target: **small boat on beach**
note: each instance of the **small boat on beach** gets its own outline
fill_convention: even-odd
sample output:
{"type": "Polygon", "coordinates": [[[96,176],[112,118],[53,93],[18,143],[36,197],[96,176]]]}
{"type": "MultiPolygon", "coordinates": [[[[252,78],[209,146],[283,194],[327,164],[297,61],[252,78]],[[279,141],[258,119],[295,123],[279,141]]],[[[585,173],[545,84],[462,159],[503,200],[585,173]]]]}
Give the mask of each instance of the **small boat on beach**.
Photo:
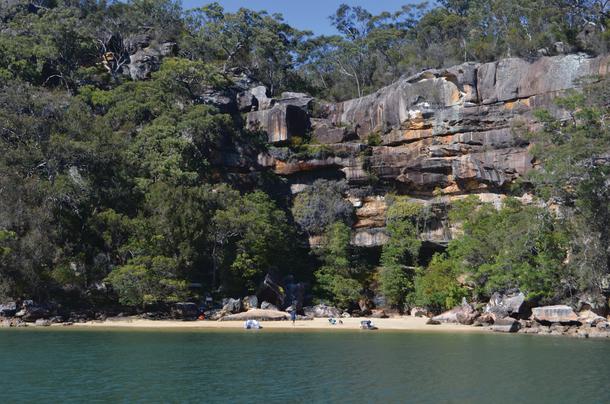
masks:
{"type": "Polygon", "coordinates": [[[377,330],[378,328],[373,324],[371,320],[364,320],[360,322],[360,328],[366,330],[377,330]]]}
{"type": "Polygon", "coordinates": [[[250,319],[252,320],[246,320],[244,323],[244,329],[262,329],[262,327],[259,322],[259,321],[250,319]]]}

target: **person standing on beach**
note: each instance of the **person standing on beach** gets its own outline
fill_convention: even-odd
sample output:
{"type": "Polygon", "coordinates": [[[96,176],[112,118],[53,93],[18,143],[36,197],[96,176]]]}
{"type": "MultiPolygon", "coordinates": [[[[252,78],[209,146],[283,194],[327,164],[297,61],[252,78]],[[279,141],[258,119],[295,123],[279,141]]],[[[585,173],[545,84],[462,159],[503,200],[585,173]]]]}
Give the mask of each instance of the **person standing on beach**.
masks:
{"type": "Polygon", "coordinates": [[[293,308],[290,313],[290,317],[293,325],[294,327],[295,323],[297,314],[296,312],[296,308],[293,308]]]}

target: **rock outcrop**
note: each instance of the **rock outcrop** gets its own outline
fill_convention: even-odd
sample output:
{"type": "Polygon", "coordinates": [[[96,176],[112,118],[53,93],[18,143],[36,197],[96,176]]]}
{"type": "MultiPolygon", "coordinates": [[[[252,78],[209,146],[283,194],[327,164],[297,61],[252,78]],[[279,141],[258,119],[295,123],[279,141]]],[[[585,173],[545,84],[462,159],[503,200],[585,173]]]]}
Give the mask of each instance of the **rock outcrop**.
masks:
{"type": "Polygon", "coordinates": [[[528,308],[526,302],[525,295],[521,292],[502,294],[495,292],[491,297],[489,303],[485,306],[484,311],[486,313],[490,313],[494,319],[499,319],[511,316],[515,318],[524,318],[529,317],[528,308]]]}
{"type": "Polygon", "coordinates": [[[442,313],[436,316],[432,317],[431,321],[438,323],[456,323],[466,325],[472,325],[479,314],[470,304],[464,302],[460,305],[448,311],[442,313]]]}
{"type": "Polygon", "coordinates": [[[610,64],[610,55],[591,57],[584,54],[570,54],[541,58],[533,62],[514,58],[488,63],[467,63],[444,69],[433,69],[402,79],[367,96],[338,103],[326,103],[312,99],[304,94],[284,94],[276,99],[270,99],[262,89],[253,89],[245,95],[248,127],[266,132],[270,143],[279,147],[258,156],[258,164],[285,178],[293,192],[300,192],[318,178],[346,180],[350,187],[345,197],[353,203],[357,219],[354,226],[353,243],[359,246],[379,246],[387,240],[384,230],[386,205],[385,196],[388,190],[413,197],[414,201],[427,205],[434,214],[423,234],[424,240],[443,245],[451,239],[454,230],[447,226],[445,206],[454,199],[474,193],[484,200],[499,203],[512,183],[536,164],[528,152],[529,144],[523,134],[538,127],[532,111],[544,107],[560,118],[566,114],[554,104],[553,99],[570,89],[579,87],[579,80],[586,77],[607,75],[610,64]],[[314,142],[297,154],[282,146],[290,144],[294,136],[309,138],[314,142]]]}
{"type": "Polygon", "coordinates": [[[580,319],[578,316],[570,306],[564,305],[557,305],[553,306],[549,306],[537,307],[532,309],[532,313],[533,319],[539,322],[546,323],[567,323],[576,322],[580,319]]]}

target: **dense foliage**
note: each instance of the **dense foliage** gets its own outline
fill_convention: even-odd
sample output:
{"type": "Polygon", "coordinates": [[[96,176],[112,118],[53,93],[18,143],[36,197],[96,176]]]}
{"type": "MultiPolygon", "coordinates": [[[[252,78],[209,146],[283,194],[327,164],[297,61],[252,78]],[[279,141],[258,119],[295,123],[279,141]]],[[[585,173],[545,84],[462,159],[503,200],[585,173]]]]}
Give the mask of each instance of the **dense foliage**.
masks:
{"type": "Polygon", "coordinates": [[[608,9],[601,0],[512,0],[442,1],[437,5],[406,6],[395,13],[371,14],[363,8],[342,5],[330,19],[339,35],[318,37],[287,25],[279,15],[244,9],[228,14],[216,3],[188,11],[172,0],[133,0],[122,2],[99,0],[8,0],[0,5],[0,299],[52,299],[71,304],[119,303],[135,307],[167,304],[209,292],[221,296],[253,293],[266,273],[312,281],[318,298],[347,307],[368,296],[375,281],[390,304],[399,307],[413,302],[439,310],[452,305],[463,296],[482,297],[496,290],[519,287],[534,298],[554,300],[585,290],[599,292],[608,289],[609,252],[607,82],[596,85],[606,91],[576,94],[560,102],[573,113],[566,122],[541,112],[544,129],[532,136],[541,146],[533,151],[546,169],[534,173],[527,184],[544,200],[556,201],[564,207],[559,217],[538,206],[525,206],[511,199],[499,210],[467,201],[453,209],[452,220],[462,223],[463,236],[452,241],[445,255],[437,255],[427,268],[420,268],[421,232],[425,216],[419,207],[398,196],[388,210],[388,242],[381,254],[381,271],[374,281],[365,271],[349,240],[354,208],[345,198],[344,184],[320,179],[290,202],[278,191],[281,181],[272,174],[257,172],[240,163],[267,147],[258,134],[245,131],[241,116],[213,107],[207,97],[216,90],[230,89],[237,77],[248,77],[267,86],[271,94],[303,90],[327,99],[344,99],[372,92],[380,86],[425,67],[439,67],[470,60],[487,61],[506,56],[534,57],[567,49],[601,53],[608,51],[608,9]],[[153,68],[146,79],[133,80],[127,67],[138,50],[164,48],[168,54],[150,62],[153,68]],[[322,247],[309,256],[303,238],[322,235],[322,247]]]}

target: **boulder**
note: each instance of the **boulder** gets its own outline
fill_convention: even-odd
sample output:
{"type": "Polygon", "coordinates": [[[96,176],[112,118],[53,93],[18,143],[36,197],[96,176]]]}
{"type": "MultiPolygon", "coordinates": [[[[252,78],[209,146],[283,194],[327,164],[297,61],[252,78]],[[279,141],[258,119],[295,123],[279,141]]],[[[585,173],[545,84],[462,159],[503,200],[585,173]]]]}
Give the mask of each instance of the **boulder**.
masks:
{"type": "Polygon", "coordinates": [[[426,322],[427,325],[440,325],[441,323],[440,321],[436,320],[433,318],[429,318],[426,322]]]}
{"type": "Polygon", "coordinates": [[[241,299],[236,299],[231,298],[227,299],[223,299],[223,311],[227,312],[228,313],[238,313],[242,311],[242,303],[241,299]]]}
{"type": "Polygon", "coordinates": [[[228,315],[228,313],[223,310],[219,309],[212,309],[214,310],[209,310],[204,312],[204,316],[206,320],[215,320],[213,321],[219,320],[224,317],[228,315]]]}
{"type": "Polygon", "coordinates": [[[428,313],[429,312],[425,309],[420,307],[415,307],[410,310],[410,315],[416,317],[427,317],[428,313]]]}
{"type": "Polygon", "coordinates": [[[370,317],[375,318],[389,318],[389,315],[382,309],[375,309],[371,311],[371,313],[370,317]]]}
{"type": "Polygon", "coordinates": [[[252,296],[247,296],[242,299],[243,305],[244,310],[248,310],[258,308],[258,299],[256,295],[250,295],[252,296]]]}
{"type": "Polygon", "coordinates": [[[494,324],[495,319],[494,315],[488,312],[484,312],[478,317],[476,319],[473,324],[475,326],[488,326],[494,324]]]}
{"type": "Polygon", "coordinates": [[[267,310],[278,311],[280,310],[274,305],[266,301],[263,301],[260,308],[263,310],[267,310]]]}
{"type": "Polygon", "coordinates": [[[610,331],[610,323],[607,321],[599,321],[595,326],[596,328],[601,329],[608,331],[610,331]]]}
{"type": "Polygon", "coordinates": [[[31,300],[25,300],[22,304],[22,309],[15,313],[15,317],[19,317],[26,322],[32,322],[38,319],[48,317],[50,313],[49,309],[46,307],[35,303],[31,300]]]}
{"type": "Polygon", "coordinates": [[[337,308],[323,304],[321,304],[311,307],[304,307],[303,310],[305,315],[309,317],[320,318],[341,317],[341,311],[337,308]]]}
{"type": "Polygon", "coordinates": [[[249,90],[249,93],[253,96],[255,101],[253,105],[255,110],[263,110],[271,108],[275,102],[273,99],[267,96],[267,87],[260,85],[249,90]]]}
{"type": "Polygon", "coordinates": [[[564,305],[556,305],[552,306],[546,306],[533,308],[532,311],[533,319],[539,322],[546,323],[569,323],[578,321],[578,316],[570,306],[564,305]]]}
{"type": "Polygon", "coordinates": [[[598,323],[607,321],[606,320],[606,318],[601,316],[590,310],[583,310],[578,313],[578,322],[592,326],[596,326],[598,323]]]}
{"type": "Polygon", "coordinates": [[[161,64],[161,59],[174,53],[176,45],[168,42],[152,46],[137,50],[134,54],[130,55],[129,70],[129,74],[133,80],[143,80],[149,78],[152,72],[157,71],[161,64]]]}
{"type": "Polygon", "coordinates": [[[17,311],[17,306],[16,302],[13,301],[2,304],[0,304],[0,316],[5,317],[11,317],[15,315],[17,311]]]}
{"type": "Polygon", "coordinates": [[[294,282],[290,279],[285,282],[285,296],[284,309],[287,305],[294,306],[298,312],[302,312],[305,293],[305,284],[298,282],[294,282]]]}
{"type": "Polygon", "coordinates": [[[171,309],[171,314],[172,318],[176,319],[187,320],[196,320],[199,314],[198,306],[194,303],[188,302],[180,302],[174,304],[171,309]]]}
{"type": "Polygon", "coordinates": [[[527,311],[525,295],[521,292],[506,294],[501,294],[497,292],[491,295],[489,303],[484,307],[484,312],[492,314],[496,318],[502,318],[510,316],[516,318],[524,318],[529,317],[527,311]]]}
{"type": "Polygon", "coordinates": [[[37,319],[34,323],[35,326],[39,326],[46,327],[51,326],[51,321],[46,319],[37,319]]]}
{"type": "Polygon", "coordinates": [[[278,307],[283,307],[286,300],[285,292],[283,287],[278,284],[271,276],[270,274],[267,274],[258,289],[256,295],[259,301],[265,301],[270,303],[278,307]]]}
{"type": "Polygon", "coordinates": [[[479,314],[470,304],[464,302],[460,305],[450,310],[433,317],[432,319],[441,323],[457,323],[467,325],[472,325],[479,314]]]}
{"type": "Polygon", "coordinates": [[[577,301],[575,305],[577,311],[591,311],[600,316],[607,316],[609,312],[608,303],[608,298],[601,293],[584,292],[577,296],[577,301]]]}
{"type": "Polygon", "coordinates": [[[508,317],[500,318],[495,321],[491,329],[495,332],[518,332],[521,326],[518,320],[508,317]]]}
{"type": "Polygon", "coordinates": [[[250,320],[265,321],[269,321],[290,320],[290,314],[282,311],[274,310],[252,309],[245,312],[238,313],[225,316],[219,319],[219,321],[243,321],[250,320]]]}

